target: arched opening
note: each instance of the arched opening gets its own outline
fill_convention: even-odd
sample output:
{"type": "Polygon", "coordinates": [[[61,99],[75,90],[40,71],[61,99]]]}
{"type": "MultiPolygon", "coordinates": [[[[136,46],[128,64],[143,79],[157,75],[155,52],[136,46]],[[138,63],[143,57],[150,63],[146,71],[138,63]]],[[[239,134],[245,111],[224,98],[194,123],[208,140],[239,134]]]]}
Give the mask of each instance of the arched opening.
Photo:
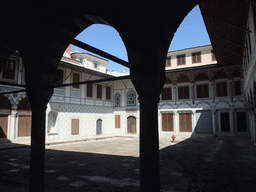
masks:
{"type": "MultiPolygon", "coordinates": [[[[119,32],[113,27],[105,24],[101,24],[97,23],[93,24],[88,27],[77,36],[76,39],[103,51],[104,51],[123,60],[128,61],[127,52],[126,48],[121,37],[120,38],[119,32]]],[[[109,60],[107,67],[107,73],[111,74],[124,73],[129,72],[129,68],[125,68],[125,71],[123,66],[118,64],[118,65],[113,61],[109,60]]],[[[78,48],[77,50],[82,52],[86,52],[82,49],[78,48]]],[[[76,47],[72,47],[72,51],[75,51],[76,47]]],[[[95,52],[91,54],[95,55],[95,52]]],[[[87,51],[85,51],[89,53],[91,52],[87,51]]]]}
{"type": "Polygon", "coordinates": [[[209,79],[207,75],[203,73],[199,73],[195,78],[195,81],[208,81],[209,79]]]}
{"type": "MultiPolygon", "coordinates": [[[[0,114],[0,138],[7,138],[8,122],[8,118],[9,114],[0,114]]],[[[11,109],[11,104],[8,98],[2,95],[0,95],[0,111],[3,112],[7,112],[9,113],[11,109]]]]}
{"type": "Polygon", "coordinates": [[[127,94],[127,106],[136,106],[136,92],[134,90],[130,90],[127,94]]]}
{"type": "Polygon", "coordinates": [[[127,133],[130,134],[136,134],[136,117],[132,116],[129,116],[127,119],[127,133]]]}
{"type": "Polygon", "coordinates": [[[27,97],[24,97],[19,103],[17,107],[17,110],[19,110],[18,125],[18,137],[31,136],[31,121],[32,117],[31,112],[31,105],[27,97]]]}
{"type": "Polygon", "coordinates": [[[189,83],[190,82],[189,78],[185,75],[182,75],[178,77],[177,82],[178,83],[189,83]]]}
{"type": "Polygon", "coordinates": [[[101,135],[102,133],[102,120],[100,119],[98,119],[96,123],[96,135],[101,135]]]}

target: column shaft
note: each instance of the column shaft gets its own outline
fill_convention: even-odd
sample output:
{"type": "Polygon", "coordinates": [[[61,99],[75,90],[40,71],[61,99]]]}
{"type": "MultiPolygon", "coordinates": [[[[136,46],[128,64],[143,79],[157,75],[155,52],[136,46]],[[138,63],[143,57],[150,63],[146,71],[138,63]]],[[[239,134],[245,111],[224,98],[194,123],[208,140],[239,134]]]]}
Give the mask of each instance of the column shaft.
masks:
{"type": "Polygon", "coordinates": [[[46,108],[39,108],[34,107],[33,109],[32,107],[32,120],[31,137],[31,141],[30,162],[30,174],[29,191],[44,191],[44,172],[45,164],[44,160],[45,156],[45,126],[46,108]]]}
{"type": "Polygon", "coordinates": [[[140,102],[140,191],[145,192],[152,191],[156,192],[160,190],[159,156],[159,149],[158,126],[158,109],[156,101],[142,99],[140,102]]]}

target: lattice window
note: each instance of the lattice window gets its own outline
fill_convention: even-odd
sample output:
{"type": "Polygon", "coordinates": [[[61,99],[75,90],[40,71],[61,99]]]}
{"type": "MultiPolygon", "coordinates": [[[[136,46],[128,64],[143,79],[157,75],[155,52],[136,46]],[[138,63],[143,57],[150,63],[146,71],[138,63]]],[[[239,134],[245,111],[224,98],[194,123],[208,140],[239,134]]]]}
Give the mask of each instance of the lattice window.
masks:
{"type": "Polygon", "coordinates": [[[198,85],[197,86],[197,98],[208,98],[209,96],[209,85],[207,84],[200,84],[198,85]]]}
{"type": "Polygon", "coordinates": [[[115,128],[121,128],[121,125],[120,120],[121,116],[119,115],[115,115],[115,128]]]}
{"type": "Polygon", "coordinates": [[[78,135],[79,133],[79,119],[72,119],[71,122],[71,134],[74,135],[78,135]]]}
{"type": "Polygon", "coordinates": [[[178,99],[189,99],[190,98],[189,93],[189,86],[179,86],[178,89],[178,99]]]}
{"type": "Polygon", "coordinates": [[[228,96],[227,95],[227,82],[220,82],[216,83],[217,98],[218,97],[228,96]]]}
{"type": "Polygon", "coordinates": [[[127,106],[136,106],[136,92],[132,90],[130,90],[127,94],[127,106]]]}
{"type": "Polygon", "coordinates": [[[120,93],[116,93],[115,96],[115,107],[120,107],[120,96],[121,98],[120,93]]]}
{"type": "Polygon", "coordinates": [[[174,131],[173,126],[173,114],[162,114],[162,131],[174,131]]]}
{"type": "Polygon", "coordinates": [[[172,88],[170,87],[168,88],[163,88],[162,93],[162,100],[172,100],[172,88]]]}

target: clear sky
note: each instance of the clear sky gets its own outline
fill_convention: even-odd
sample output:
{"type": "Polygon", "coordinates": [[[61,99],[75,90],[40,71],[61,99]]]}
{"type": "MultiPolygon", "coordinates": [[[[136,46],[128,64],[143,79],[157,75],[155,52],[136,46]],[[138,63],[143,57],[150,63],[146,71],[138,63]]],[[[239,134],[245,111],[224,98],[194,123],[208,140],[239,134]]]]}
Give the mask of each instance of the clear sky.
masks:
{"type": "MultiPolygon", "coordinates": [[[[187,16],[183,21],[176,32],[169,48],[169,51],[193,47],[210,44],[210,40],[199,8],[197,5],[187,16]]],[[[119,34],[114,28],[106,25],[98,24],[94,24],[86,29],[75,38],[79,40],[92,46],[115,56],[126,61],[128,61],[127,53],[125,47],[119,34]]],[[[113,71],[123,72],[124,67],[121,65],[111,61],[110,60],[107,66],[108,71],[115,70],[113,71]]],[[[78,48],[78,51],[83,52],[89,52],[82,49],[78,48]]],[[[75,46],[72,46],[72,51],[76,50],[75,46]]]]}

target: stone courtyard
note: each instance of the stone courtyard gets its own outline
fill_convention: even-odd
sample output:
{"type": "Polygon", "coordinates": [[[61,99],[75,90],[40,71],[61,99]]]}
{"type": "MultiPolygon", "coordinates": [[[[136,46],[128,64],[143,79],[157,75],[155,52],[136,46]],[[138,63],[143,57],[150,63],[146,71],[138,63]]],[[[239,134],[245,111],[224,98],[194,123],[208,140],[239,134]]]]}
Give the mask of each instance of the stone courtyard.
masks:
{"type": "MultiPolygon", "coordinates": [[[[161,192],[188,191],[255,191],[256,187],[255,183],[256,175],[256,148],[249,139],[232,137],[218,138],[190,138],[173,142],[168,138],[160,138],[160,165],[161,187],[161,192]]],[[[139,191],[139,137],[123,138],[107,138],[99,140],[84,141],[54,145],[50,145],[46,147],[45,185],[45,191],[128,191],[139,191]]],[[[29,147],[21,148],[0,150],[0,187],[1,191],[28,191],[29,175],[29,147]]]]}

